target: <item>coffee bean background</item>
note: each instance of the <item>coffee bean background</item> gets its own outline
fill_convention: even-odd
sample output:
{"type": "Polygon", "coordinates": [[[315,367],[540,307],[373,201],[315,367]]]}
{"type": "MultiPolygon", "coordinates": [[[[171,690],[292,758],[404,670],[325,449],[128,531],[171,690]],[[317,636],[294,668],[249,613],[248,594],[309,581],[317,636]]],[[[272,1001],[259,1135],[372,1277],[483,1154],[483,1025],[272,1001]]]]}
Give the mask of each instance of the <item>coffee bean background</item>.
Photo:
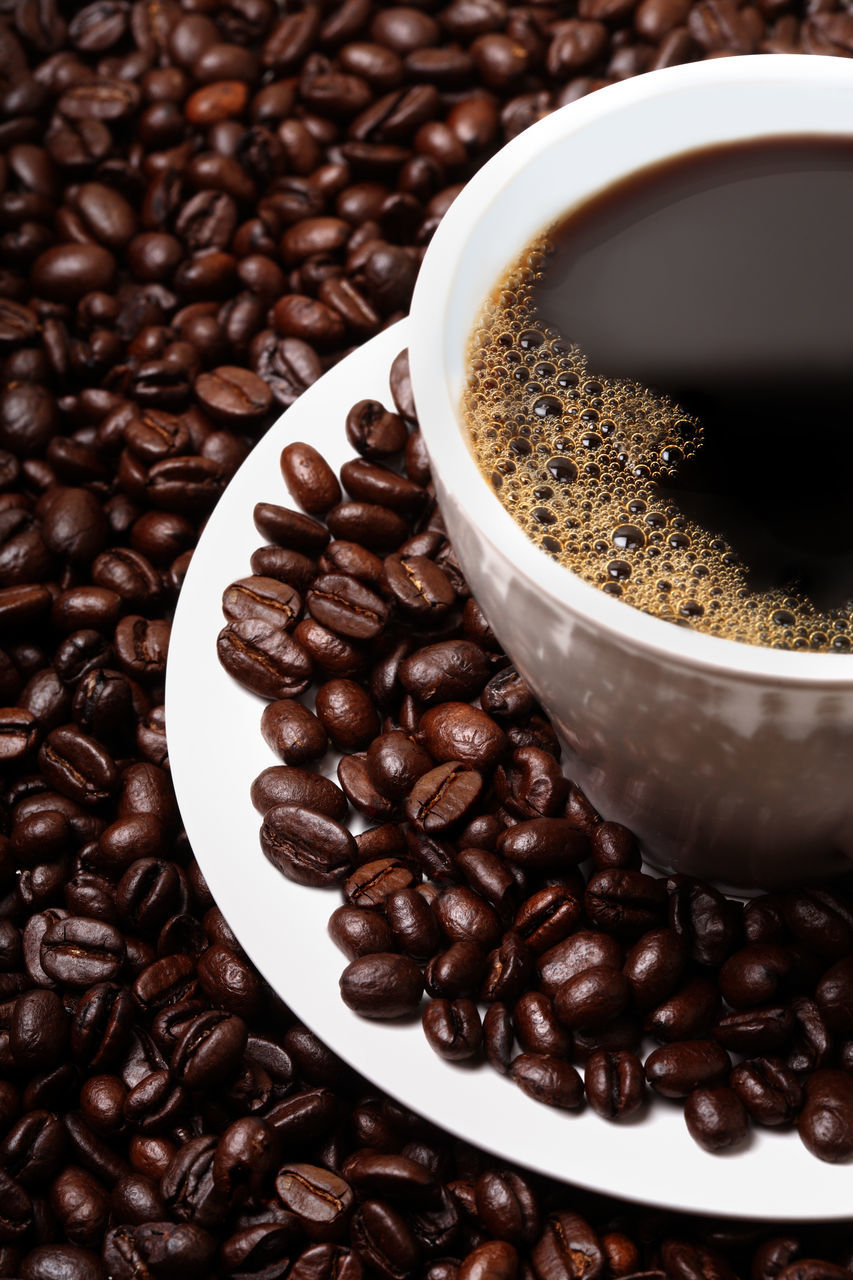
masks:
{"type": "MultiPolygon", "coordinates": [[[[215,1276],[456,1280],[617,1276],[830,1278],[850,1274],[853,1244],[848,1228],[802,1230],[695,1220],[634,1209],[502,1167],[380,1096],[297,1022],[254,971],[210,896],[179,823],[169,772],[162,684],[173,604],[207,514],[260,432],[337,358],[406,311],[421,252],[459,186],[500,144],[549,110],[620,77],[701,57],[758,51],[851,54],[853,18],[831,0],[738,6],[731,0],[580,0],[575,4],[511,6],[496,0],[393,6],[364,1],[280,6],[270,0],[0,1],[0,1225],[0,1274],[31,1280],[215,1276]]],[[[370,673],[369,703],[362,697],[364,629],[384,625],[382,609],[436,637],[465,594],[453,553],[409,486],[369,469],[404,449],[406,479],[423,487],[429,473],[401,363],[394,408],[362,402],[341,426],[360,456],[342,502],[310,450],[289,458],[289,473],[317,502],[304,517],[266,503],[251,587],[234,590],[225,651],[242,672],[263,669],[271,706],[294,699],[318,671],[326,691],[316,714],[280,706],[264,722],[289,770],[310,768],[330,739],[348,751],[345,793],[376,814],[412,795],[420,858],[441,872],[444,831],[478,803],[483,781],[473,762],[506,760],[502,737],[445,706],[480,701],[513,748],[553,749],[552,735],[515,675],[502,666],[476,604],[463,604],[468,649],[414,656],[402,638],[370,673]],[[399,738],[377,749],[369,705],[380,709],[400,681],[399,738]],[[322,621],[304,603],[323,558],[322,621]],[[445,704],[414,742],[422,708],[445,704]],[[256,587],[264,617],[246,605],[256,587]]],[[[797,972],[824,958],[819,998],[787,1001],[795,1029],[789,1061],[757,1057],[725,1086],[704,1077],[690,1114],[710,1145],[723,1145],[746,1111],[791,1120],[824,1156],[850,1109],[849,913],[818,892],[754,908],[757,943],[793,938],[797,972]]],[[[427,965],[442,1004],[429,1016],[432,1042],[454,1051],[479,1034],[465,984],[477,983],[482,945],[499,946],[501,913],[514,892],[489,854],[498,829],[484,814],[470,819],[470,871],[437,916],[454,941],[427,965]]],[[[354,964],[378,953],[407,976],[399,989],[412,1002],[434,936],[404,850],[386,833],[364,837],[340,929],[354,964]],[[383,915],[370,906],[377,895],[395,899],[383,915]]],[[[260,785],[279,813],[268,827],[283,862],[322,877],[354,862],[337,796],[288,774],[260,785]],[[334,835],[319,866],[296,836],[316,828],[318,812],[334,835]]],[[[702,1038],[693,1011],[714,1001],[701,974],[673,994],[677,958],[665,944],[630,940],[628,979],[674,1038],[702,1038]]],[[[524,1006],[525,1050],[513,1073],[534,1096],[575,1097],[578,1085],[560,1052],[566,1030],[539,1000],[524,1006]]],[[[576,907],[563,886],[547,887],[525,907],[525,945],[553,946],[576,907]]],[[[613,1047],[596,1066],[596,1105],[616,1114],[632,1108],[638,1075],[613,1047]]],[[[689,886],[673,896],[696,965],[721,963],[716,937],[698,927],[706,900],[689,886]]],[[[515,1032],[505,1001],[495,1001],[483,1021],[488,1057],[504,1064],[515,1032]]],[[[628,870],[619,841],[592,833],[600,870],[628,870]]],[[[520,840],[514,867],[550,857],[548,839],[520,840]]],[[[560,803],[576,828],[592,818],[572,791],[560,803]]],[[[539,796],[562,792],[551,766],[529,783],[539,796]]],[[[355,1000],[371,1003],[370,963],[350,984],[355,1000]]],[[[578,958],[559,953],[547,967],[556,986],[578,958]]],[[[595,891],[600,920],[613,910],[614,884],[595,891]]],[[[693,1077],[684,1062],[661,1070],[671,1087],[693,1077]]],[[[756,1035],[748,1008],[733,1036],[756,1035]]],[[[757,979],[734,969],[731,990],[757,979]]],[[[634,894],[634,920],[651,908],[634,894]]]]}

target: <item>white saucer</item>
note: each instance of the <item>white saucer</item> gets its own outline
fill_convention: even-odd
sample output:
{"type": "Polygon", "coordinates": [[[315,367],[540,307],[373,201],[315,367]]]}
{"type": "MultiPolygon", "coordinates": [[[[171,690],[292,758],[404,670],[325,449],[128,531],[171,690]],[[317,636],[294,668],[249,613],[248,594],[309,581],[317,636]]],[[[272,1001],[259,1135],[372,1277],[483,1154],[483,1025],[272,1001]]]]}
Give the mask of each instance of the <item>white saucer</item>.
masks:
{"type": "Polygon", "coordinates": [[[697,1147],[687,1133],[680,1107],[655,1099],[643,1121],[620,1125],[608,1123],[587,1109],[577,1115],[540,1106],[488,1067],[455,1067],[434,1056],[418,1023],[403,1026],[365,1021],[350,1012],[339,999],[338,979],[347,961],[327,936],[327,918],[341,900],[339,891],[304,888],[282,877],[262,854],[258,839],[260,820],[249,799],[250,782],[266,767],[279,762],[262,739],[259,725],[264,703],[233,681],[218,664],[215,638],[224,624],[220,601],[225,586],[250,572],[249,556],[264,541],[252,524],[256,501],[292,504],[278,468],[280,451],[291,440],[306,440],[317,446],[336,470],[353,454],[343,431],[347,410],[359,399],[371,397],[393,407],[387,382],[391,361],[408,340],[405,320],[372,339],[310,387],[270,429],[234,477],[207,524],[189,568],[173,625],[167,673],[167,716],[171,769],[183,820],[198,862],[216,899],[248,955],[283,999],[329,1046],[375,1084],[447,1130],[507,1160],[599,1192],[677,1210],[787,1222],[849,1218],[853,1209],[853,1166],[824,1164],[808,1154],[795,1133],[753,1129],[750,1143],[737,1153],[714,1157],[697,1147]]]}

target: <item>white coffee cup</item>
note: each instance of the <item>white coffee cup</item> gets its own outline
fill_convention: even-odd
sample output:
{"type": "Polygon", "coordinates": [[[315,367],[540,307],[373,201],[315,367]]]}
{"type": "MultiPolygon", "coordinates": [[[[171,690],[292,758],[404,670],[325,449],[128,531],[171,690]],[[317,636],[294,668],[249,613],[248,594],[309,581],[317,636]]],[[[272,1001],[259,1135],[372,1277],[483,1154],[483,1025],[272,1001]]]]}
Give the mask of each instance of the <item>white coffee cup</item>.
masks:
{"type": "Polygon", "coordinates": [[[725,58],[646,74],[597,92],[550,115],[513,140],[478,172],[447,212],[427,251],[413,299],[409,336],[413,389],[444,518],[470,585],[504,647],[551,717],[565,747],[564,766],[606,818],[624,823],[638,834],[650,861],[662,868],[709,878],[726,885],[776,888],[846,871],[853,856],[853,655],[789,652],[753,646],[676,627],[601,593],[549,558],[530,542],[482,478],[465,441],[460,414],[467,342],[484,301],[517,254],[555,219],[632,172],[681,153],[732,140],[809,134],[853,136],[853,63],[845,59],[781,55],[725,58]]]}

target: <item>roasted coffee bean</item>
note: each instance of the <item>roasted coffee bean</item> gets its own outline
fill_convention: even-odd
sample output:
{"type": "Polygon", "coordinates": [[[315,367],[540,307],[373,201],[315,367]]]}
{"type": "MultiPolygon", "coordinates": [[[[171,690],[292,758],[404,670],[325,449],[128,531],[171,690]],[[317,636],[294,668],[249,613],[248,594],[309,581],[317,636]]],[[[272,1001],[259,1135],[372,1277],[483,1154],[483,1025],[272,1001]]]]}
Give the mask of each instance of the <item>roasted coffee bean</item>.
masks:
{"type": "Polygon", "coordinates": [[[287,765],[300,765],[323,757],[328,746],[328,739],[325,730],[315,715],[301,703],[293,699],[281,699],[266,705],[261,718],[261,732],[268,745],[287,765]]]}
{"type": "Polygon", "coordinates": [[[311,660],[299,642],[267,620],[250,617],[240,621],[231,623],[218,634],[217,650],[220,660],[227,671],[250,690],[270,699],[276,699],[298,695],[307,688],[311,673],[311,660]]]}
{"type": "Polygon", "coordinates": [[[390,926],[384,917],[372,910],[359,906],[345,904],[335,909],[330,918],[328,927],[331,938],[350,960],[377,952],[390,952],[394,946],[394,935],[390,926]]]}
{"type": "Polygon", "coordinates": [[[793,1121],[800,1108],[802,1100],[802,1089],[798,1078],[782,1060],[774,1058],[755,1058],[742,1061],[732,1071],[729,1083],[743,1104],[752,1119],[763,1125],[771,1126],[787,1124],[793,1121]]]}
{"type": "Polygon", "coordinates": [[[250,561],[251,570],[260,576],[272,577],[291,586],[302,594],[309,585],[315,573],[315,563],[307,557],[296,551],[291,551],[284,548],[265,545],[254,552],[250,561]]]}
{"type": "Polygon", "coordinates": [[[606,965],[598,965],[586,969],[565,981],[556,992],[554,1005],[557,1016],[561,1023],[570,1030],[579,1029],[596,1030],[605,1026],[627,1009],[630,999],[630,984],[619,970],[606,965]]]}
{"type": "Polygon", "coordinates": [[[339,635],[361,641],[373,639],[380,634],[388,619],[388,607],[380,597],[362,582],[348,574],[329,573],[320,575],[315,578],[306,596],[306,604],[313,618],[339,635]]]}
{"type": "Polygon", "coordinates": [[[476,1005],[469,999],[462,997],[451,1001],[443,998],[431,1000],[426,1006],[422,1016],[423,1026],[428,1043],[438,1055],[452,1061],[469,1060],[480,1055],[482,1039],[482,1027],[476,1005]]]}
{"type": "Polygon", "coordinates": [[[378,792],[371,782],[364,753],[356,753],[342,757],[339,762],[337,772],[339,781],[349,803],[369,820],[390,818],[394,812],[392,804],[378,792]]]}
{"type": "Polygon", "coordinates": [[[561,1211],[550,1216],[545,1222],[543,1233],[531,1251],[531,1261],[538,1280],[553,1280],[557,1276],[569,1280],[598,1280],[604,1273],[605,1260],[600,1241],[591,1226],[576,1213],[561,1211]]]}
{"type": "Polygon", "coordinates": [[[737,923],[732,906],[719,892],[710,886],[681,876],[675,883],[669,899],[669,920],[671,925],[684,940],[693,959],[700,964],[712,966],[721,964],[734,949],[738,939],[737,923]]]}
{"type": "Polygon", "coordinates": [[[534,966],[534,955],[517,933],[509,932],[504,937],[499,946],[489,953],[481,991],[482,998],[489,1002],[497,1000],[503,1001],[517,998],[527,985],[534,966]]]}
{"type": "Polygon", "coordinates": [[[484,783],[479,772],[465,768],[461,762],[451,761],[440,765],[421,776],[411,789],[405,805],[406,816],[418,830],[428,835],[439,835],[464,820],[479,798],[484,783]]]}
{"type": "Polygon", "coordinates": [[[592,834],[591,840],[593,856],[597,870],[623,869],[640,870],[641,859],[638,843],[632,832],[619,823],[604,822],[597,825],[592,834]]]}
{"type": "Polygon", "coordinates": [[[774,1053],[783,1049],[791,1038],[794,1028],[794,1018],[790,1007],[777,1005],[756,1009],[737,1011],[724,1015],[717,1023],[712,1033],[717,1041],[731,1051],[750,1055],[774,1053]]]}
{"type": "Polygon", "coordinates": [[[378,953],[362,956],[352,961],[344,971],[340,979],[341,995],[347,1006],[363,1016],[377,1018],[392,1018],[410,1015],[418,1009],[423,991],[423,979],[418,965],[409,957],[391,953],[378,953]]]}
{"type": "Polygon", "coordinates": [[[442,940],[438,921],[425,897],[415,888],[403,888],[392,891],[385,896],[383,904],[386,918],[398,946],[417,960],[426,961],[440,949],[442,940]]]}
{"type": "Polygon", "coordinates": [[[77,1004],[71,1024],[70,1045],[73,1057],[96,1070],[115,1064],[126,1046],[133,1016],[130,995],[127,990],[109,982],[98,982],[87,989],[77,1004]]]}
{"type": "Polygon", "coordinates": [[[406,443],[408,433],[402,418],[386,409],[381,403],[375,400],[362,400],[353,405],[346,418],[346,434],[351,445],[364,457],[370,459],[380,459],[399,453],[406,443]]]}
{"type": "Polygon", "coordinates": [[[327,528],[312,517],[292,509],[260,501],[254,508],[254,520],[259,532],[279,546],[308,555],[318,555],[331,539],[327,528]]]}
{"type": "Polygon", "coordinates": [[[331,884],[344,878],[355,860],[356,852],[355,840],[347,829],[326,815],[297,804],[279,804],[266,809],[260,837],[262,849],[269,860],[284,874],[298,883],[316,886],[331,884]]]}
{"type": "Polygon", "coordinates": [[[622,947],[616,939],[608,935],[589,930],[580,930],[555,945],[539,957],[539,972],[541,989],[550,996],[555,996],[563,984],[595,966],[607,966],[614,969],[620,967],[622,962],[622,947]]]}
{"type": "Polygon", "coordinates": [[[483,948],[468,940],[454,941],[448,949],[435,955],[426,966],[424,978],[427,991],[431,996],[453,999],[464,996],[471,997],[478,994],[486,963],[486,954],[483,948]]]}
{"type": "Polygon", "coordinates": [[[488,659],[481,646],[465,641],[446,641],[419,649],[399,663],[399,679],[403,687],[427,706],[452,700],[467,701],[476,696],[487,678],[489,669],[488,659]]]}
{"type": "Polygon", "coordinates": [[[589,846],[586,836],[565,819],[542,817],[519,823],[511,828],[499,839],[499,848],[503,857],[526,869],[555,871],[573,866],[588,856],[589,846]]]}
{"type": "Polygon", "coordinates": [[[261,619],[285,630],[291,629],[298,621],[302,602],[296,591],[287,584],[272,578],[253,576],[236,581],[226,588],[222,602],[223,612],[230,621],[261,619]]]}
{"type": "Polygon", "coordinates": [[[344,794],[336,784],[320,774],[294,766],[271,766],[263,771],[253,782],[251,790],[252,803],[259,812],[264,813],[275,805],[295,805],[319,812],[340,823],[347,813],[347,803],[344,794]]]}
{"type": "Polygon", "coordinates": [[[179,1040],[172,1058],[172,1069],[177,1079],[191,1088],[208,1088],[224,1082],[233,1076],[247,1042],[247,1027],[240,1017],[217,1010],[211,1010],[194,1018],[179,1040]]]}
{"type": "Polygon", "coordinates": [[[846,1160],[853,1154],[853,1079],[846,1072],[830,1069],[823,1069],[815,1072],[805,1083],[805,1100],[797,1121],[798,1132],[802,1141],[811,1153],[824,1161],[835,1162],[846,1160]]]}
{"type": "Polygon", "coordinates": [[[62,1124],[54,1114],[44,1110],[31,1110],[22,1116],[9,1128],[0,1147],[0,1164],[5,1172],[29,1192],[44,1187],[59,1169],[66,1148],[66,1135],[62,1124]]]}
{"type": "Polygon", "coordinates": [[[743,1104],[735,1090],[726,1086],[696,1088],[687,1098],[685,1104],[685,1119],[691,1138],[708,1151],[719,1151],[738,1146],[745,1140],[748,1130],[748,1116],[743,1104]]]}
{"type": "Polygon", "coordinates": [[[837,962],[824,973],[817,986],[815,993],[816,1003],[826,1025],[831,1031],[844,1036],[853,1035],[853,960],[848,957],[837,962]]]}
{"type": "Polygon", "coordinates": [[[426,503],[427,496],[423,488],[382,464],[364,459],[356,459],[345,463],[341,469],[341,480],[348,493],[355,499],[369,503],[375,503],[408,516],[416,515],[426,503]]]}
{"type": "MultiPolygon", "coordinates": [[[[456,594],[447,576],[439,566],[425,556],[392,554],[387,556],[384,563],[388,588],[399,608],[419,620],[441,620],[455,604],[456,594]]],[[[397,543],[402,542],[402,536],[395,539],[397,543]]]]}
{"type": "Polygon", "coordinates": [[[52,1066],[62,1059],[68,1038],[69,1020],[61,1000],[55,991],[36,989],[19,996],[14,1003],[9,1026],[9,1046],[15,1066],[27,1070],[37,1070],[52,1066]]]}
{"type": "Polygon", "coordinates": [[[557,1020],[552,1002],[544,993],[537,991],[526,991],[516,1002],[513,1011],[513,1023],[519,1044],[524,1052],[567,1058],[571,1056],[572,1042],[570,1034],[557,1020]]]}
{"type": "Polygon", "coordinates": [[[410,737],[401,731],[393,731],[388,733],[374,736],[367,750],[367,766],[371,781],[381,795],[392,801],[400,801],[407,795],[419,778],[433,767],[433,761],[428,752],[410,737]]]}
{"type": "Polygon", "coordinates": [[[787,1064],[794,1071],[811,1071],[828,1063],[832,1049],[832,1036],[816,1003],[808,998],[802,997],[792,1001],[791,1008],[794,1019],[794,1032],[791,1046],[787,1055],[787,1064]]]}
{"type": "MultiPolygon", "coordinates": [[[[456,856],[456,865],[472,889],[497,909],[500,915],[507,918],[511,912],[517,893],[517,883],[503,861],[495,854],[483,849],[475,848],[462,848],[456,856]]],[[[519,942],[523,942],[521,934],[513,933],[519,942]]]]}
{"type": "Polygon", "coordinates": [[[193,390],[201,405],[214,420],[228,426],[238,427],[255,424],[267,414],[272,406],[272,393],[260,377],[237,366],[220,366],[209,373],[202,373],[195,381],[193,390]]]}
{"type": "Polygon", "coordinates": [[[547,1105],[572,1110],[580,1108],[583,1103],[583,1083],[575,1068],[564,1059],[541,1053],[523,1053],[511,1061],[509,1072],[510,1076],[528,1096],[547,1105]]]}
{"type": "Polygon", "coordinates": [[[436,762],[458,761],[483,773],[489,772],[506,751],[507,743],[504,733],[488,715],[465,703],[452,701],[428,709],[421,717],[418,728],[418,737],[436,762]]]}
{"type": "Polygon", "coordinates": [[[731,1065],[728,1055],[719,1045],[707,1040],[677,1042],[659,1047],[648,1056],[645,1063],[646,1081],[659,1093],[668,1098],[683,1098],[700,1086],[710,1088],[727,1080],[731,1065]]]}
{"type": "Polygon", "coordinates": [[[627,953],[623,970],[631,986],[634,1001],[641,1009],[648,1009],[660,1004],[673,994],[684,974],[687,958],[685,943],[673,929],[657,928],[644,933],[627,953]]]}
{"type": "Polygon", "coordinates": [[[726,1001],[736,1009],[746,1009],[772,1002],[784,992],[792,967],[791,956],[780,946],[760,942],[741,949],[729,957],[720,969],[719,982],[721,993],[726,1001]]]}
{"type": "Polygon", "coordinates": [[[295,1214],[309,1239],[323,1242],[338,1239],[343,1235],[354,1206],[354,1197],[351,1187],[344,1179],[320,1167],[304,1164],[292,1164],[282,1166],[276,1177],[275,1184],[277,1193],[285,1207],[295,1214]]]}
{"type": "Polygon", "coordinates": [[[668,1042],[693,1039],[705,1035],[716,1025],[721,1008],[721,999],[716,984],[706,978],[694,978],[646,1015],[645,1028],[661,1042],[668,1042]]]}
{"type": "MultiPolygon", "coordinates": [[[[509,1072],[512,1057],[513,1031],[512,1019],[506,1006],[498,1002],[489,1006],[483,1018],[483,1039],[485,1056],[490,1065],[501,1075],[509,1072]]],[[[427,981],[427,989],[431,990],[427,981]]]]}
{"type": "Polygon", "coordinates": [[[72,917],[49,924],[41,940],[40,957],[46,973],[57,981],[76,987],[88,987],[94,983],[109,982],[121,972],[126,956],[126,945],[122,936],[113,926],[101,921],[77,917],[72,917]]]}
{"type": "Polygon", "coordinates": [[[342,540],[335,540],[327,546],[320,559],[319,566],[323,572],[346,574],[372,586],[380,585],[382,578],[382,561],[378,556],[358,544],[342,540]]]}
{"type": "Polygon", "coordinates": [[[466,887],[453,887],[443,891],[436,900],[434,909],[442,929],[450,942],[472,942],[485,950],[498,944],[502,933],[500,921],[494,909],[476,893],[466,887]]]}
{"type": "Polygon", "coordinates": [[[241,1018],[251,1019],[257,1015],[264,1003],[264,991],[257,975],[245,959],[227,946],[220,943],[213,943],[198,960],[197,971],[200,985],[205,995],[219,1008],[227,1010],[241,1018]]]}
{"type": "Polygon", "coordinates": [[[313,515],[323,515],[341,500],[341,489],[333,471],[314,447],[305,443],[299,442],[287,445],[281,453],[281,468],[284,479],[294,497],[306,511],[313,515]]]}
{"type": "Polygon", "coordinates": [[[523,903],[516,914],[513,927],[538,956],[550,950],[574,931],[582,913],[581,900],[577,894],[562,886],[554,886],[535,893],[523,903]]]}
{"type": "Polygon", "coordinates": [[[39,764],[49,782],[65,795],[85,806],[95,806],[108,800],[116,791],[118,784],[118,774],[114,761],[99,743],[73,726],[64,726],[49,732],[39,752],[39,764]]]}
{"type": "Polygon", "coordinates": [[[636,1055],[628,1051],[612,1051],[600,1050],[593,1053],[587,1058],[584,1075],[586,1095],[592,1108],[607,1119],[620,1119],[636,1113],[642,1106],[645,1099],[645,1080],[641,1061],[636,1055]]]}
{"type": "Polygon", "coordinates": [[[624,937],[636,937],[661,922],[666,910],[667,899],[665,882],[637,871],[615,868],[594,873],[588,882],[584,898],[586,914],[592,924],[624,937]]]}

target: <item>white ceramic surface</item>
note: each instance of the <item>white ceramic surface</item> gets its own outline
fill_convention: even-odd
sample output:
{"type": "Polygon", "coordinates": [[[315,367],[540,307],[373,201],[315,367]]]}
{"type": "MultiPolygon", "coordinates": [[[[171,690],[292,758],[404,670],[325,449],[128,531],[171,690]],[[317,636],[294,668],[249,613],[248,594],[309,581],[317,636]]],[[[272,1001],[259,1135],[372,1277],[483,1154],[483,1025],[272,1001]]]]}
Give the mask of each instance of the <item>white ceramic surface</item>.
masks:
{"type": "Polygon", "coordinates": [[[372,340],[315,384],[268,432],[232,481],[208,523],[193,558],[178,605],[170,643],[166,706],[171,768],[182,816],[194,851],[213,894],[249,956],[292,1009],[339,1054],[384,1090],[449,1130],[503,1158],[598,1191],[666,1207],[738,1217],[755,1217],[781,1221],[846,1218],[853,1202],[853,1167],[824,1165],[809,1156],[794,1133],[756,1132],[746,1150],[722,1158],[706,1154],[689,1139],[680,1108],[656,1100],[644,1122],[612,1126],[589,1111],[573,1115],[542,1107],[486,1066],[470,1069],[449,1065],[430,1052],[419,1025],[386,1025],[357,1019],[338,999],[338,978],[346,962],[326,933],[326,922],[340,899],[338,892],[304,888],[285,879],[265,860],[258,842],[259,819],[249,800],[249,784],[263,768],[278,762],[261,737],[259,723],[264,703],[234,682],[218,664],[214,642],[223,622],[220,603],[225,586],[247,573],[250,554],[262,541],[253,526],[252,511],[256,501],[288,502],[279,467],[280,450],[289,440],[313,441],[336,468],[351,455],[342,424],[353,401],[370,396],[391,404],[386,375],[391,362],[408,338],[405,321],[372,340]]]}
{"type": "Polygon", "coordinates": [[[504,646],[557,723],[577,779],[600,809],[636,830],[656,864],[733,884],[777,886],[849,869],[853,851],[853,656],[789,653],[739,644],[675,627],[618,602],[569,573],[529,542],[478,472],[457,424],[466,343],[483,301],[517,254],[558,216],[628,173],[686,150],[732,139],[784,134],[837,133],[853,136],[853,64],[839,57],[730,57],[651,73],[601,90],[545,118],[514,140],[479,171],[450,208],[429,246],[413,299],[410,340],[413,388],[445,518],[468,579],[504,646]]]}

